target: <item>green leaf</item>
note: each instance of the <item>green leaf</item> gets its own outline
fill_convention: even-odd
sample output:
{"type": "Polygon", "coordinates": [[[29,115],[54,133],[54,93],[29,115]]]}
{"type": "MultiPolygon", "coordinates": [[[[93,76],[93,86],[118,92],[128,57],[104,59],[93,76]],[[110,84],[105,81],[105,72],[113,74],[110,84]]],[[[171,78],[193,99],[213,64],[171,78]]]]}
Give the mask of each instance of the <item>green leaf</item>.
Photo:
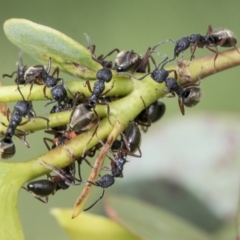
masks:
{"type": "Polygon", "coordinates": [[[216,239],[221,240],[225,240],[234,239],[239,240],[240,238],[240,193],[239,191],[238,202],[238,206],[236,215],[234,219],[233,219],[227,224],[216,231],[215,230],[214,236],[216,236],[216,239]]]}
{"type": "Polygon", "coordinates": [[[118,196],[110,196],[107,200],[105,207],[108,214],[111,218],[132,232],[144,238],[142,239],[157,240],[161,239],[168,240],[207,240],[214,239],[211,236],[202,230],[182,219],[169,213],[162,209],[154,207],[151,205],[138,200],[133,198],[118,196]]]}
{"type": "Polygon", "coordinates": [[[89,240],[106,240],[110,239],[119,240],[138,240],[140,239],[127,231],[114,222],[104,217],[95,215],[88,213],[81,213],[79,217],[71,220],[72,209],[56,209],[51,210],[51,213],[57,220],[59,224],[63,227],[70,237],[74,240],[84,239],[89,240]]]}
{"type": "Polygon", "coordinates": [[[52,58],[53,66],[57,66],[63,71],[80,78],[89,79],[95,79],[96,72],[102,68],[100,64],[93,60],[89,50],[77,42],[60,32],[49,27],[44,26],[24,19],[10,19],[4,22],[4,30],[6,35],[11,42],[40,62],[46,65],[50,56],[52,58]]]}

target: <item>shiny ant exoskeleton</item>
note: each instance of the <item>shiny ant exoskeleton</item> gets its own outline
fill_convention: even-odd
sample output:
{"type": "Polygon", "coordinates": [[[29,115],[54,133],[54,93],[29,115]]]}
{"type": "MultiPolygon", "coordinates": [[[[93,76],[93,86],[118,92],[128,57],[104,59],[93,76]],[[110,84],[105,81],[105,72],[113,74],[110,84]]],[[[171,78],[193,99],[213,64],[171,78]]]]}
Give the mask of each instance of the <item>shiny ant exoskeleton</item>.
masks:
{"type": "Polygon", "coordinates": [[[24,77],[27,85],[27,83],[31,84],[29,96],[30,94],[34,83],[41,85],[45,85],[43,90],[45,99],[46,98],[49,99],[46,95],[46,88],[52,88],[57,85],[57,81],[62,80],[58,78],[59,73],[59,69],[57,66],[51,76],[49,74],[51,67],[51,57],[49,57],[49,59],[46,69],[45,67],[41,65],[37,65],[29,67],[25,72],[24,77]],[[57,74],[57,78],[54,77],[55,74],[57,74]]]}
{"type": "Polygon", "coordinates": [[[152,123],[153,123],[161,119],[165,112],[166,107],[164,103],[160,101],[156,101],[147,107],[146,106],[144,102],[145,101],[143,101],[145,108],[134,120],[136,123],[142,126],[142,130],[145,132],[147,132],[148,127],[150,127],[152,123]]]}
{"type": "MultiPolygon", "coordinates": [[[[115,178],[123,177],[123,168],[125,164],[127,161],[126,159],[127,155],[133,156],[136,157],[141,157],[141,152],[140,148],[141,140],[141,134],[139,129],[136,123],[132,121],[129,125],[121,135],[121,139],[119,140],[115,140],[111,148],[111,152],[112,152],[114,156],[114,160],[110,158],[111,162],[111,174],[106,174],[101,177],[95,182],[87,181],[87,182],[92,184],[103,189],[103,191],[100,197],[91,205],[87,208],[83,210],[86,211],[92,208],[96,203],[102,199],[105,193],[105,189],[111,186],[115,183],[115,178]],[[140,155],[136,155],[135,153],[138,149],[140,155]],[[114,152],[118,152],[115,155],[114,152]]],[[[103,169],[106,170],[106,168],[103,169]]]]}
{"type": "Polygon", "coordinates": [[[94,60],[95,60],[100,63],[103,67],[111,68],[116,71],[119,72],[130,71],[130,69],[132,73],[137,72],[141,73],[145,73],[147,68],[148,73],[149,71],[150,73],[150,66],[149,59],[151,59],[153,63],[154,62],[155,62],[152,56],[151,55],[153,51],[149,47],[143,57],[132,50],[128,51],[121,51],[117,48],[114,49],[107,54],[105,55],[101,55],[97,58],[93,55],[95,50],[95,45],[92,45],[91,41],[88,35],[84,33],[84,35],[87,40],[88,44],[88,48],[89,48],[94,60]],[[114,52],[118,53],[114,61],[114,67],[112,68],[112,62],[110,61],[105,61],[104,59],[109,56],[113,54],[114,52]]]}
{"type": "Polygon", "coordinates": [[[223,47],[233,47],[239,52],[236,46],[237,40],[235,34],[231,31],[227,29],[222,28],[212,29],[211,25],[209,25],[208,28],[207,33],[205,36],[198,34],[193,34],[188,37],[184,37],[176,41],[174,51],[174,58],[178,57],[179,54],[185,50],[190,47],[191,49],[191,55],[190,60],[192,60],[197,47],[200,48],[206,47],[210,51],[215,53],[214,62],[214,66],[217,57],[219,53],[217,49],[218,46],[223,47]],[[212,49],[213,46],[216,49],[212,49]]]}
{"type": "Polygon", "coordinates": [[[202,92],[200,88],[196,87],[189,87],[187,86],[192,86],[195,84],[191,84],[187,83],[184,85],[188,88],[185,88],[179,85],[178,84],[175,78],[167,78],[165,82],[166,86],[173,95],[176,93],[178,96],[178,102],[180,110],[183,116],[185,113],[184,106],[188,107],[192,107],[196,105],[200,102],[202,96],[202,92]]]}
{"type": "Polygon", "coordinates": [[[76,178],[75,177],[75,163],[73,163],[66,167],[62,169],[54,167],[44,162],[40,163],[47,168],[57,173],[57,175],[55,176],[50,176],[50,180],[39,180],[33,181],[27,184],[27,188],[23,187],[23,189],[24,189],[30,193],[34,197],[44,203],[48,203],[48,197],[51,193],[53,196],[55,192],[59,190],[63,190],[67,189],[71,186],[73,186],[81,184],[82,183],[75,183],[76,178]]]}

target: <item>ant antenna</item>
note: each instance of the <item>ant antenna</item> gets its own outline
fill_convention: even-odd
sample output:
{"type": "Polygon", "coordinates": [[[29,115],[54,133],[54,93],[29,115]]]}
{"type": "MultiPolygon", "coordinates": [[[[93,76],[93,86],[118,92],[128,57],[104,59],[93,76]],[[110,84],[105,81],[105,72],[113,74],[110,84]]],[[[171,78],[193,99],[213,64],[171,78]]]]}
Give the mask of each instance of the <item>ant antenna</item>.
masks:
{"type": "MultiPolygon", "coordinates": [[[[87,208],[82,211],[88,211],[90,209],[100,201],[103,197],[105,193],[105,188],[103,188],[103,190],[102,194],[99,199],[98,199],[91,205],[87,208]]],[[[87,181],[90,183],[93,183],[89,181],[87,181]]]]}
{"type": "Polygon", "coordinates": [[[88,48],[91,54],[93,53],[93,48],[94,48],[90,38],[88,35],[88,34],[85,33],[83,34],[86,39],[86,40],[88,44],[88,48]]]}

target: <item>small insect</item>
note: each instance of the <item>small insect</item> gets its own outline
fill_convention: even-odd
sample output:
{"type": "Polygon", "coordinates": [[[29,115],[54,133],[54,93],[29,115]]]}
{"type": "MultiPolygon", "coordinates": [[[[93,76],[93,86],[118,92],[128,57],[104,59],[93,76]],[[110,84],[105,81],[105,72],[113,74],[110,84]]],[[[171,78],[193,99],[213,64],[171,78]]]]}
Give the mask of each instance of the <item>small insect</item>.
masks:
{"type": "Polygon", "coordinates": [[[105,193],[105,189],[113,185],[115,182],[114,176],[110,174],[106,174],[104,175],[95,182],[95,183],[93,182],[87,181],[93,185],[98,186],[96,187],[101,187],[103,190],[102,194],[99,199],[94,202],[93,204],[88,207],[89,208],[84,209],[84,211],[87,211],[93,207],[96,203],[102,199],[105,193]]]}
{"type": "Polygon", "coordinates": [[[227,29],[222,28],[212,29],[211,25],[209,25],[208,28],[206,36],[198,34],[193,34],[188,37],[184,37],[178,40],[175,45],[174,52],[174,58],[178,57],[179,54],[185,50],[190,47],[191,49],[191,55],[190,60],[192,60],[197,47],[200,48],[206,47],[210,51],[215,53],[214,62],[214,66],[217,57],[219,53],[217,49],[218,46],[223,47],[233,47],[240,53],[237,48],[236,46],[237,40],[235,34],[231,31],[227,29]],[[213,46],[216,49],[212,49],[213,46]]]}
{"type": "MultiPolygon", "coordinates": [[[[21,100],[23,101],[19,101],[14,105],[14,109],[13,112],[10,118],[10,112],[8,108],[7,113],[7,118],[9,122],[8,126],[3,123],[2,124],[8,128],[4,134],[4,136],[0,141],[0,152],[4,152],[1,155],[2,158],[8,158],[12,157],[15,153],[15,147],[13,141],[12,143],[12,138],[14,135],[20,139],[29,149],[30,145],[26,142],[25,137],[28,134],[25,131],[17,129],[18,125],[19,126],[23,125],[30,121],[30,119],[35,118],[39,118],[43,119],[47,121],[47,125],[48,127],[49,120],[43,117],[37,116],[36,115],[33,109],[33,107],[31,101],[21,100]],[[22,122],[22,117],[26,117],[27,119],[26,121],[22,122]],[[16,128],[18,131],[19,133],[15,134],[16,128]]],[[[22,94],[23,100],[24,98],[22,94]]]]}
{"type": "Polygon", "coordinates": [[[151,123],[153,123],[161,119],[165,112],[166,107],[164,103],[160,101],[156,101],[147,107],[146,106],[144,102],[145,101],[143,101],[145,108],[134,120],[136,123],[142,126],[142,130],[145,132],[147,132],[148,127],[152,126],[151,125],[151,123]]]}
{"type": "Polygon", "coordinates": [[[41,65],[37,65],[29,67],[25,72],[24,74],[24,78],[26,82],[26,84],[31,84],[29,96],[31,93],[31,91],[34,83],[37,84],[41,85],[45,85],[43,90],[45,99],[46,98],[49,99],[46,94],[46,87],[51,88],[52,88],[57,85],[58,81],[62,80],[58,78],[59,73],[59,69],[57,66],[50,77],[49,73],[51,68],[51,57],[49,57],[48,63],[46,69],[45,67],[41,65]],[[54,76],[56,73],[57,77],[55,78],[54,76]]]}
{"type": "Polygon", "coordinates": [[[151,48],[148,48],[144,56],[143,57],[132,50],[128,51],[121,51],[117,48],[114,49],[104,56],[103,54],[96,58],[94,55],[95,49],[95,45],[92,45],[91,41],[88,35],[84,33],[84,35],[87,40],[88,44],[88,48],[89,48],[94,60],[98,62],[104,67],[110,68],[119,72],[132,70],[131,71],[132,73],[135,72],[145,73],[147,68],[149,73],[150,71],[150,65],[149,60],[150,58],[153,62],[154,61],[153,57],[151,55],[151,48]],[[114,61],[114,67],[112,68],[112,62],[110,61],[105,61],[104,59],[109,56],[113,54],[114,52],[118,53],[114,61]]]}
{"type": "Polygon", "coordinates": [[[42,164],[49,169],[57,173],[57,175],[55,176],[50,176],[51,180],[39,180],[33,181],[27,184],[27,188],[24,187],[22,188],[29,192],[32,196],[44,203],[48,203],[48,197],[50,194],[54,195],[56,191],[68,189],[69,187],[75,185],[80,185],[77,183],[75,183],[76,178],[75,177],[75,164],[73,163],[70,165],[62,169],[54,167],[46,163],[42,164]]]}
{"type": "Polygon", "coordinates": [[[200,101],[202,97],[202,92],[200,88],[196,87],[189,87],[185,88],[181,86],[179,86],[175,78],[167,78],[165,82],[166,86],[173,95],[175,95],[175,92],[178,96],[178,102],[180,110],[183,116],[185,113],[184,106],[188,107],[192,107],[198,104],[200,101]]]}

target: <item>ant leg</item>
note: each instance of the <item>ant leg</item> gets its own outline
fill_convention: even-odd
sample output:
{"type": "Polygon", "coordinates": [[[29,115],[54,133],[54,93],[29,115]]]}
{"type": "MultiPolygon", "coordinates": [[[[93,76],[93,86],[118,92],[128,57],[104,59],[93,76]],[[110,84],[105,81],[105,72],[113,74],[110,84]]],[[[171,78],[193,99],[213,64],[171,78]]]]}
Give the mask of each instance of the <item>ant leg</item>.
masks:
{"type": "MultiPolygon", "coordinates": [[[[103,188],[103,190],[102,194],[99,199],[98,199],[91,205],[87,208],[82,211],[87,211],[93,207],[93,206],[97,204],[97,202],[99,202],[103,197],[105,193],[105,188],[103,188]]],[[[88,181],[90,183],[94,185],[99,186],[95,184],[95,183],[88,181]]]]}
{"type": "Polygon", "coordinates": [[[213,49],[207,46],[206,47],[207,49],[212,52],[215,53],[214,59],[214,63],[215,73],[217,71],[216,66],[216,60],[218,56],[219,53],[216,47],[216,50],[213,49]]]}
{"type": "Polygon", "coordinates": [[[209,36],[212,32],[213,30],[211,25],[209,25],[207,31],[206,35],[209,36]]]}
{"type": "Polygon", "coordinates": [[[27,98],[28,99],[31,94],[31,93],[33,86],[33,81],[30,85],[30,90],[29,94],[27,98]]]}
{"type": "MultiPolygon", "coordinates": [[[[145,72],[145,70],[149,63],[149,60],[148,60],[150,56],[151,52],[151,48],[148,48],[144,56],[141,60],[139,64],[132,70],[132,73],[137,72],[145,72]]],[[[131,53],[134,51],[129,52],[131,53]]],[[[150,68],[149,71],[150,73],[150,68]]]]}
{"type": "Polygon", "coordinates": [[[108,93],[114,88],[114,84],[115,80],[114,80],[110,88],[100,95],[102,96],[106,95],[108,93]]]}
{"type": "Polygon", "coordinates": [[[46,88],[47,90],[46,84],[43,89],[44,97],[45,98],[49,100],[52,100],[52,98],[48,97],[46,94],[46,88]]]}
{"type": "Polygon", "coordinates": [[[48,203],[48,197],[43,198],[35,194],[31,191],[27,191],[29,190],[24,187],[21,187],[28,192],[35,198],[40,201],[44,203],[48,203]]]}
{"type": "Polygon", "coordinates": [[[119,53],[121,51],[117,48],[114,49],[107,54],[103,57],[100,58],[102,59],[97,58],[99,59],[97,60],[102,60],[111,55],[115,52],[119,53]]]}
{"type": "Polygon", "coordinates": [[[56,74],[57,74],[57,78],[58,80],[59,72],[59,67],[56,67],[53,73],[52,72],[52,77],[56,74]]]}
{"type": "Polygon", "coordinates": [[[195,43],[194,45],[190,47],[191,55],[190,60],[191,62],[194,58],[194,54],[196,50],[197,46],[195,43]]]}
{"type": "Polygon", "coordinates": [[[53,140],[49,138],[43,138],[43,142],[44,140],[45,145],[50,152],[51,149],[48,144],[47,142],[53,143],[53,140]]]}
{"type": "Polygon", "coordinates": [[[65,180],[66,178],[65,173],[62,169],[49,164],[42,160],[37,161],[44,167],[52,171],[58,175],[60,178],[61,176],[61,179],[65,180]]]}
{"type": "Polygon", "coordinates": [[[185,115],[185,111],[183,102],[181,98],[179,96],[178,101],[179,107],[182,114],[183,115],[185,115]]]}
{"type": "Polygon", "coordinates": [[[30,146],[24,138],[26,137],[23,138],[17,135],[14,135],[21,140],[25,145],[27,148],[30,148],[30,146]]]}
{"type": "Polygon", "coordinates": [[[88,89],[92,94],[93,92],[89,81],[88,79],[85,83],[85,87],[87,84],[88,89]]]}
{"type": "Polygon", "coordinates": [[[235,43],[233,42],[232,38],[231,38],[227,36],[227,37],[222,39],[218,44],[218,46],[222,46],[226,41],[230,41],[231,45],[235,48],[238,53],[240,53],[238,50],[238,48],[237,48],[235,43]]]}
{"type": "Polygon", "coordinates": [[[2,75],[3,78],[6,77],[12,78],[15,73],[16,75],[17,71],[14,71],[11,75],[5,74],[2,75]]]}

